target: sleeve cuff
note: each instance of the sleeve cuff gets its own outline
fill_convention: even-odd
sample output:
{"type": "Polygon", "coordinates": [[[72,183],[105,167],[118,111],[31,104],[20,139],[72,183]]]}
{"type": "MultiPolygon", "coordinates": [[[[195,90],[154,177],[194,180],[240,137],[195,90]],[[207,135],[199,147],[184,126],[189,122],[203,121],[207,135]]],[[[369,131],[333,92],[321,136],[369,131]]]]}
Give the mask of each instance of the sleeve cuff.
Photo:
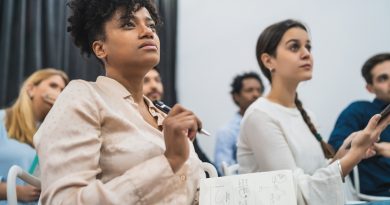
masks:
{"type": "Polygon", "coordinates": [[[338,167],[341,178],[343,183],[345,183],[345,179],[342,168],[340,162],[340,160],[335,161],[337,162],[338,167]]]}

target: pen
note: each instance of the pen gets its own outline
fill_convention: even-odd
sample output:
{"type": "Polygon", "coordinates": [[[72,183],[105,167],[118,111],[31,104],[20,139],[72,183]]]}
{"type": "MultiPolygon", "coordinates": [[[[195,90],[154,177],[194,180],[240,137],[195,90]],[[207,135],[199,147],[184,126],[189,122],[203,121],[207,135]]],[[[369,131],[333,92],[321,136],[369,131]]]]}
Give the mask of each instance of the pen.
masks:
{"type": "MultiPolygon", "coordinates": [[[[159,109],[163,112],[167,114],[168,114],[171,109],[169,106],[165,105],[162,101],[156,100],[152,102],[154,103],[153,104],[159,109]]],[[[210,133],[202,128],[201,128],[197,130],[199,131],[198,132],[205,135],[210,136],[210,133]]]]}

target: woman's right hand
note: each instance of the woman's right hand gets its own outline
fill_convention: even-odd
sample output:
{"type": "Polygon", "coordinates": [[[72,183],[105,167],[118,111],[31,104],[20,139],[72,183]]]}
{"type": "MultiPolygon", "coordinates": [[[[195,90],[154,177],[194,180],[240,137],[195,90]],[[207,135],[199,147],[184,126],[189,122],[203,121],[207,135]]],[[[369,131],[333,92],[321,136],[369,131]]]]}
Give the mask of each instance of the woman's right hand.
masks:
{"type": "Polygon", "coordinates": [[[41,190],[33,186],[29,185],[25,185],[23,186],[19,185],[17,186],[16,187],[17,197],[18,201],[25,202],[29,202],[38,201],[41,191],[41,190]]]}
{"type": "Polygon", "coordinates": [[[173,171],[175,172],[180,169],[187,159],[188,159],[190,150],[189,145],[189,139],[192,140],[195,138],[198,128],[201,128],[201,124],[200,120],[196,117],[194,113],[186,109],[180,105],[176,104],[171,110],[163,122],[163,130],[166,149],[164,154],[168,160],[170,164],[173,171]]]}

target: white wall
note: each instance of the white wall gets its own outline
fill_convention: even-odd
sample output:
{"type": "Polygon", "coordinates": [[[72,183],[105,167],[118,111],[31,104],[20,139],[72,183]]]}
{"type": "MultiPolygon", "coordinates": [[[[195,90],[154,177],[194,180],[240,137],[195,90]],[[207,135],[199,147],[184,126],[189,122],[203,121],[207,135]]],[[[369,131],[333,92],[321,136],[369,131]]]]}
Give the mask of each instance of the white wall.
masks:
{"type": "Polygon", "coordinates": [[[315,113],[323,136],[327,138],[331,132],[338,114],[352,101],[360,99],[372,99],[365,89],[365,83],[360,74],[361,67],[365,60],[374,54],[390,50],[390,1],[386,0],[369,1],[365,0],[333,0],[321,1],[303,0],[287,1],[241,0],[180,0],[179,4],[178,21],[178,49],[177,68],[178,96],[179,102],[196,113],[203,122],[203,127],[212,133],[213,137],[198,136],[201,146],[212,160],[214,155],[215,131],[221,126],[228,122],[237,109],[233,103],[229,94],[230,84],[234,76],[244,71],[254,70],[260,73],[255,56],[255,46],[260,32],[267,26],[278,21],[290,18],[297,19],[308,25],[312,39],[314,62],[314,74],[312,80],[301,84],[299,89],[300,97],[306,107],[315,113]]]}

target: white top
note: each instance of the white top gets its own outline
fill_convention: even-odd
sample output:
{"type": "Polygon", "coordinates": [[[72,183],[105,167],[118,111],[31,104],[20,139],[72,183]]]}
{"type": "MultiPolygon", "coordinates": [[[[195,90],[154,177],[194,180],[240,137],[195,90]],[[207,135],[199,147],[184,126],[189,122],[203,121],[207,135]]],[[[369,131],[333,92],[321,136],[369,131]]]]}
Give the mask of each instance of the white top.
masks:
{"type": "Polygon", "coordinates": [[[239,173],[247,173],[285,169],[289,169],[293,170],[294,179],[297,186],[297,192],[298,204],[314,204],[318,205],[325,204],[344,204],[344,200],[343,185],[337,163],[328,165],[321,148],[320,144],[310,131],[297,108],[288,108],[270,101],[263,97],[261,97],[254,102],[246,111],[241,125],[241,130],[238,142],[237,158],[240,166],[239,173]]]}

